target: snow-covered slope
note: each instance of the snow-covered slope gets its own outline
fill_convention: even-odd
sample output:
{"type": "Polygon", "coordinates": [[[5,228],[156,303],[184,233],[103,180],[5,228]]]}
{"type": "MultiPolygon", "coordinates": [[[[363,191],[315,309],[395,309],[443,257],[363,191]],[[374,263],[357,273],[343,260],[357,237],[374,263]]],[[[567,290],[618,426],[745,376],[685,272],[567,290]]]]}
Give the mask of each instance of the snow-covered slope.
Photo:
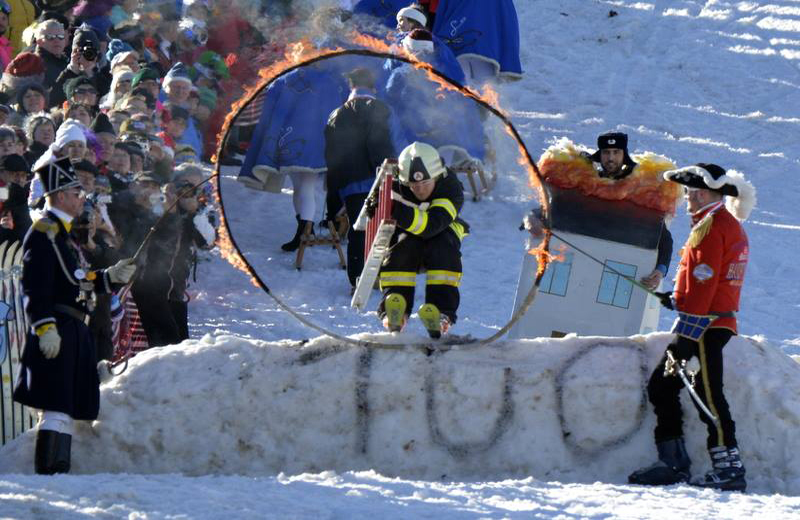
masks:
{"type": "MultiPolygon", "coordinates": [[[[800,518],[798,495],[796,445],[798,386],[795,368],[767,344],[762,351],[746,339],[731,344],[726,390],[732,398],[750,483],[766,495],[721,494],[682,486],[651,490],[621,485],[628,470],[652,458],[650,407],[628,444],[580,458],[563,443],[561,422],[554,419],[555,375],[542,370],[558,370],[591,339],[513,344],[431,358],[415,353],[375,352],[366,395],[389,421],[372,421],[368,449],[387,446],[394,450],[369,459],[352,452],[358,430],[354,423],[360,351],[348,350],[296,369],[315,378],[289,377],[287,366],[302,354],[289,341],[317,336],[291,318],[216,255],[200,266],[190,320],[194,336],[209,338],[144,354],[128,372],[104,390],[103,421],[96,424],[97,438],[84,426],[75,454],[78,472],[111,471],[249,474],[220,477],[90,475],[50,477],[0,475],[0,516],[77,518],[88,516],[308,518],[513,517],[663,518],[668,515],[737,518],[800,518]],[[434,384],[441,440],[480,443],[489,437],[502,406],[503,369],[510,366],[515,419],[498,441],[511,434],[526,446],[504,446],[496,457],[475,455],[485,465],[458,461],[433,441],[424,415],[418,422],[406,420],[425,408],[425,376],[433,366],[443,382],[434,384]],[[268,396],[282,384],[321,415],[302,418],[302,422],[328,434],[306,438],[299,414],[283,396],[264,405],[267,417],[251,412],[244,389],[260,389],[268,396]],[[272,432],[290,432],[309,453],[264,450],[264,455],[241,455],[250,446],[270,446],[272,432]],[[283,467],[293,472],[376,468],[381,471],[270,477],[262,474],[283,467]],[[448,483],[449,478],[475,478],[511,482],[448,483]],[[608,484],[544,483],[554,478],[576,483],[598,478],[608,484]],[[398,432],[416,432],[407,451],[398,432]],[[221,398],[210,382],[221,381],[229,391],[221,398]],[[325,450],[326,464],[303,465],[325,450]],[[258,361],[284,362],[269,373],[258,361]],[[434,462],[453,471],[441,481],[434,462]],[[407,474],[416,480],[391,479],[381,475],[407,474]],[[262,373],[263,383],[237,377],[262,373]],[[391,386],[395,377],[418,387],[391,386]],[[189,388],[174,388],[174,380],[190,381],[189,388]],[[197,446],[215,455],[194,457],[197,446]],[[122,388],[139,388],[138,393],[122,395],[122,388]]],[[[746,225],[752,248],[740,315],[740,331],[792,354],[800,354],[799,288],[800,213],[796,209],[800,119],[800,8],[796,1],[691,1],[518,0],[525,78],[499,88],[502,101],[535,156],[559,136],[592,146],[597,133],[614,128],[629,133],[632,152],[654,151],[680,164],[709,161],[744,172],[759,190],[759,204],[746,225]]],[[[223,181],[228,211],[238,239],[274,293],[314,321],[341,334],[377,332],[375,313],[360,316],[348,310],[348,284],[332,250],[310,249],[300,273],[278,245],[291,237],[294,216],[289,194],[253,194],[228,177],[223,181]]],[[[454,332],[486,337],[509,319],[524,240],[516,228],[532,197],[510,143],[498,140],[502,179],[489,197],[463,210],[474,231],[464,244],[465,270],[461,316],[454,332]]],[[[642,386],[622,377],[638,366],[630,356],[601,356],[583,355],[565,373],[562,391],[578,446],[596,446],[632,428],[623,418],[638,406],[642,386]],[[618,416],[606,416],[596,400],[620,405],[618,416]],[[599,388],[604,392],[575,394],[573,388],[599,388]]],[[[1,471],[29,469],[30,436],[3,449],[1,471]]],[[[705,468],[701,426],[685,400],[695,472],[705,468]]],[[[684,242],[689,222],[681,211],[671,227],[677,244],[684,242]]],[[[652,366],[666,336],[649,336],[648,366],[652,366]]],[[[303,348],[306,352],[332,343],[319,338],[303,348]]],[[[660,329],[668,331],[673,315],[663,312],[660,329]]]]}
{"type": "MultiPolygon", "coordinates": [[[[431,355],[417,349],[367,349],[347,347],[333,340],[319,339],[302,346],[251,341],[229,336],[208,337],[173,348],[154,349],[136,357],[127,372],[102,388],[102,414],[94,424],[82,423],[73,438],[74,473],[113,473],[262,474],[373,470],[385,475],[431,480],[448,479],[486,480],[501,476],[579,482],[623,483],[630,471],[653,461],[652,433],[654,420],[642,389],[671,336],[663,333],[630,338],[574,338],[508,342],[489,348],[458,347],[431,355]]],[[[800,366],[772,346],[738,337],[726,347],[726,388],[734,417],[744,417],[736,431],[751,473],[750,486],[755,491],[800,494],[800,456],[794,448],[794,432],[800,425],[800,403],[793,399],[793,390],[800,386],[800,366]]],[[[25,473],[32,471],[34,431],[0,454],[0,466],[9,471],[25,473]]],[[[697,472],[708,465],[705,449],[705,429],[687,399],[687,444],[697,472]]],[[[385,335],[383,339],[402,346],[404,338],[385,335]]]]}

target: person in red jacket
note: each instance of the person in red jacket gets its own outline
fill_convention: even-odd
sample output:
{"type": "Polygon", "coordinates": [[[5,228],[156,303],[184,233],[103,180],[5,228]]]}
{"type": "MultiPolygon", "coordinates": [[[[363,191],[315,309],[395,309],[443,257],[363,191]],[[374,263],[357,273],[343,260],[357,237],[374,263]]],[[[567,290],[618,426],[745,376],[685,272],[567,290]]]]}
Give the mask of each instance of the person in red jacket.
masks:
{"type": "Polygon", "coordinates": [[[699,164],[665,172],[664,179],[685,185],[688,209],[693,226],[682,251],[674,293],[658,293],[664,307],[677,311],[678,317],[672,331],[676,336],[649,379],[648,395],[657,419],[655,437],[659,461],[630,475],[629,483],[648,485],[666,485],[685,482],[702,487],[742,491],[746,488],[745,469],[742,463],[735,434],[735,427],[723,389],[723,348],[737,331],[736,315],[749,254],[748,238],[740,222],[746,219],[755,204],[755,189],[740,173],[712,164],[699,164]],[[700,369],[696,374],[696,393],[703,406],[696,403],[700,417],[708,429],[707,446],[712,460],[712,470],[704,476],[690,480],[690,462],[683,439],[681,406],[679,396],[683,383],[677,372],[680,368],[690,371],[686,364],[693,357],[698,357],[700,369]]]}

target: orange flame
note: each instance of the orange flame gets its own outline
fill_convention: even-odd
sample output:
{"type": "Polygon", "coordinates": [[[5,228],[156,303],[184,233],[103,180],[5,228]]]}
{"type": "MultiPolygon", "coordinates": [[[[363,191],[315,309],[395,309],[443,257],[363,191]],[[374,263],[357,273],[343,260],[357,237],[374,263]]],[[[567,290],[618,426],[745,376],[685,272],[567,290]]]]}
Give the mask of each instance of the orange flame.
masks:
{"type": "MultiPolygon", "coordinates": [[[[238,251],[234,246],[233,242],[229,234],[224,211],[220,212],[220,224],[218,227],[218,237],[216,242],[223,258],[229,262],[232,266],[248,275],[252,284],[257,287],[261,287],[258,281],[238,251]]],[[[217,171],[213,185],[214,188],[213,193],[218,206],[222,208],[219,188],[219,184],[221,181],[221,177],[217,171]]]]}

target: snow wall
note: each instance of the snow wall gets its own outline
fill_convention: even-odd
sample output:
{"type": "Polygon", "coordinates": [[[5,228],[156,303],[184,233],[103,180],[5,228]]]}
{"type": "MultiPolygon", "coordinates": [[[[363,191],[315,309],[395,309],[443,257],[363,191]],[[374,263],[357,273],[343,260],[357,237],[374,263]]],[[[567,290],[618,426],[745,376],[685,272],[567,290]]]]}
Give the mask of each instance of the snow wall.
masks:
{"type": "MultiPolygon", "coordinates": [[[[103,386],[99,421],[78,423],[73,445],[73,473],[111,472],[253,475],[373,469],[385,475],[434,480],[498,480],[531,476],[541,480],[624,483],[630,471],[654,461],[656,454],[652,438],[654,419],[645,391],[646,381],[671,337],[663,332],[628,338],[586,337],[509,341],[478,349],[452,350],[429,355],[415,347],[399,350],[355,348],[321,337],[302,345],[253,341],[231,336],[212,336],[138,354],[125,373],[103,386]]],[[[726,348],[725,384],[748,474],[749,489],[800,495],[800,455],[796,438],[800,421],[800,365],[777,349],[756,339],[736,336],[726,348]]],[[[704,427],[684,390],[683,400],[687,442],[695,474],[709,469],[704,427]]],[[[0,473],[32,473],[34,432],[29,432],[0,450],[0,473]]],[[[383,341],[420,341],[419,337],[382,335],[383,341]]]]}

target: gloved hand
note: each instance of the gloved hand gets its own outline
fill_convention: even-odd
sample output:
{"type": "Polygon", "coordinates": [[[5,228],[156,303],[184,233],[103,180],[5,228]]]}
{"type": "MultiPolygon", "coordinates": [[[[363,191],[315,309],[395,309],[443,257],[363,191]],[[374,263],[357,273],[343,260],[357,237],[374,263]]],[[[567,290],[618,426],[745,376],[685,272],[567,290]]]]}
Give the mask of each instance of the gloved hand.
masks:
{"type": "Polygon", "coordinates": [[[677,361],[689,361],[695,354],[695,348],[696,342],[682,336],[677,336],[675,340],[667,347],[671,350],[674,356],[677,361]]]}
{"type": "Polygon", "coordinates": [[[52,359],[56,357],[60,350],[60,345],[61,339],[54,325],[50,327],[43,333],[39,337],[39,347],[45,358],[52,359]]]}
{"type": "Polygon", "coordinates": [[[205,241],[207,245],[212,245],[216,238],[216,231],[209,221],[208,216],[205,212],[198,212],[193,218],[193,224],[205,241]]]}
{"type": "Polygon", "coordinates": [[[129,283],[135,273],[136,269],[135,260],[132,258],[127,258],[119,261],[114,265],[108,268],[107,271],[110,282],[117,284],[125,284],[129,283]]]}
{"type": "Polygon", "coordinates": [[[670,310],[675,310],[674,305],[672,298],[672,291],[665,292],[655,292],[654,294],[659,298],[661,305],[670,310]]]}
{"type": "Polygon", "coordinates": [[[110,361],[106,360],[100,360],[97,364],[98,376],[101,385],[113,379],[113,375],[111,372],[111,365],[110,361]]]}

